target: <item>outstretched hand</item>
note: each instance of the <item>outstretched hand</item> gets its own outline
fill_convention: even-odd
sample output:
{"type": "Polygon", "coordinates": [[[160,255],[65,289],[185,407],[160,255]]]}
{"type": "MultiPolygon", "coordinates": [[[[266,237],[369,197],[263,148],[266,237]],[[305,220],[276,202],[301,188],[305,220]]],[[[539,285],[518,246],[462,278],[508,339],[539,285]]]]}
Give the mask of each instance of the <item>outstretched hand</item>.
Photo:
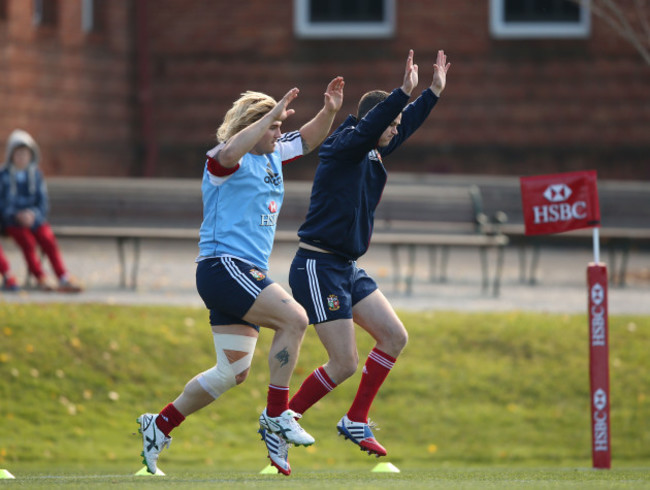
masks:
{"type": "Polygon", "coordinates": [[[418,65],[413,63],[414,51],[410,49],[407,58],[404,77],[403,82],[401,88],[406,94],[410,96],[412,92],[418,84],[418,65]]]}
{"type": "Polygon", "coordinates": [[[294,87],[288,92],[284,96],[269,113],[274,120],[278,121],[282,121],[286,120],[290,116],[296,112],[292,109],[287,109],[288,105],[297,97],[299,93],[299,89],[294,87]]]}
{"type": "Polygon", "coordinates": [[[343,102],[343,90],[345,83],[343,77],[339,76],[331,81],[328,85],[325,93],[324,94],[324,106],[327,111],[337,113],[340,109],[343,102]]]}
{"type": "Polygon", "coordinates": [[[439,50],[437,55],[437,59],[435,64],[433,65],[434,71],[432,82],[430,88],[438,98],[446,86],[446,75],[449,68],[451,64],[447,62],[446,56],[443,50],[439,50]]]}

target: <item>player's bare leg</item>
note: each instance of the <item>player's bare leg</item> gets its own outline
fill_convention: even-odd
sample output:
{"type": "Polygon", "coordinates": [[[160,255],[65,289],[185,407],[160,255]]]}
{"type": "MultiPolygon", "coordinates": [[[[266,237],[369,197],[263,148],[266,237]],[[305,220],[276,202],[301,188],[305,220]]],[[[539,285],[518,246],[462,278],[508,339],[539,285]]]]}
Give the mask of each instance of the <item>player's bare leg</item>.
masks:
{"type": "Polygon", "coordinates": [[[408,337],[407,332],[388,301],[379,289],[375,291],[355,305],[353,309],[354,321],[371,335],[377,343],[370,353],[364,365],[362,377],[356,396],[348,412],[339,422],[337,426],[339,433],[359,446],[362,450],[379,457],[387,454],[385,448],[375,439],[372,429],[373,425],[368,416],[370,408],[375,397],[398,356],[406,344],[408,337]]]}
{"type": "Polygon", "coordinates": [[[288,395],[289,383],[298,358],[300,347],[309,321],[304,310],[283,288],[276,284],[271,284],[262,291],[251,308],[243,318],[247,321],[275,330],[269,354],[270,384],[267,405],[259,419],[261,429],[280,435],[287,443],[298,445],[312,445],[315,439],[303,429],[295,420],[301,416],[288,409],[288,395]]]}

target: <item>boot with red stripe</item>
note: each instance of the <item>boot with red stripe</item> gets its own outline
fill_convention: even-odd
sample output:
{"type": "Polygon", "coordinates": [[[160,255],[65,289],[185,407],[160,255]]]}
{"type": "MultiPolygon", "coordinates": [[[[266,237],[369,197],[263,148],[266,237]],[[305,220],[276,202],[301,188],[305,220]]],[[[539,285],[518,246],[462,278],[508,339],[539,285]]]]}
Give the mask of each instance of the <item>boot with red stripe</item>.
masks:
{"type": "Polygon", "coordinates": [[[388,453],[386,450],[374,437],[371,427],[378,428],[371,422],[359,422],[351,421],[345,414],[337,425],[337,429],[340,435],[358,445],[362,451],[366,451],[369,455],[384,456],[388,453]]]}

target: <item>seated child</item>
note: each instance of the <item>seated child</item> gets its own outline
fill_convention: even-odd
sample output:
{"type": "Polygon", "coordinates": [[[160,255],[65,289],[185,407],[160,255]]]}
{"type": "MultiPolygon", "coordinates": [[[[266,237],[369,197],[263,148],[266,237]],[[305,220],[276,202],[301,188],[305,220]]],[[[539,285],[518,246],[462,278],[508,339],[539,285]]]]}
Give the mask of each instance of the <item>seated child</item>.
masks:
{"type": "Polygon", "coordinates": [[[51,228],[47,221],[49,206],[48,196],[45,181],[39,167],[40,151],[34,139],[27,132],[17,129],[12,132],[7,141],[5,165],[0,173],[1,204],[2,216],[7,234],[12,237],[22,251],[30,274],[36,278],[39,289],[46,291],[56,290],[62,292],[80,292],[83,288],[68,275],[56,240],[51,228]],[[56,285],[51,284],[47,279],[36,250],[37,244],[48,258],[57,277],[58,281],[56,285]]]}

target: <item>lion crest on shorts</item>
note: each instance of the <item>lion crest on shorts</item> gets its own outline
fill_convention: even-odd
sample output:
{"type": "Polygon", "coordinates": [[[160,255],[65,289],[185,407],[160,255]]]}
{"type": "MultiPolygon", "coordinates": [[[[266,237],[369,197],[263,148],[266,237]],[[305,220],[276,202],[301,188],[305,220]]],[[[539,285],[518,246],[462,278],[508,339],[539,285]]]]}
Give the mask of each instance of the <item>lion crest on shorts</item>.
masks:
{"type": "Polygon", "coordinates": [[[252,269],[248,272],[258,281],[260,281],[266,278],[265,274],[260,271],[256,269],[252,269]]]}
{"type": "Polygon", "coordinates": [[[327,299],[328,307],[330,311],[335,311],[339,309],[340,305],[338,297],[332,294],[327,297],[327,299]]]}

